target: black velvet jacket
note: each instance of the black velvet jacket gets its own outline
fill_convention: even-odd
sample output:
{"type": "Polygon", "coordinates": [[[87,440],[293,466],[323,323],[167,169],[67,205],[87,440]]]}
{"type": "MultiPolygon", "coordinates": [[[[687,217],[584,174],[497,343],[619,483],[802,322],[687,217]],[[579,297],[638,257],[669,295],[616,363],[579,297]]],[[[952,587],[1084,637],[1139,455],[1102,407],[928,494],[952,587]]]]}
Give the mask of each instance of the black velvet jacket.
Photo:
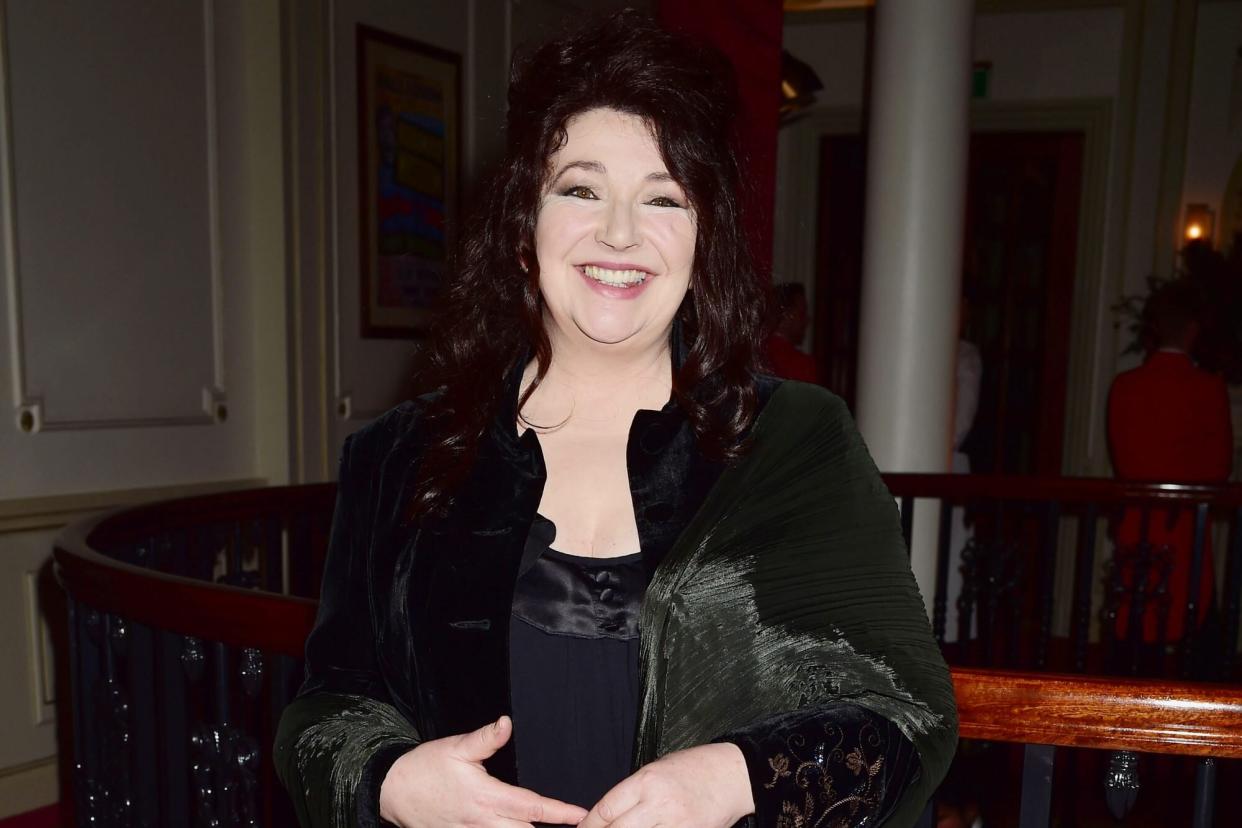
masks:
{"type": "MultiPolygon", "coordinates": [[[[379,786],[393,761],[420,742],[469,731],[510,712],[508,644],[513,594],[527,536],[542,494],[545,468],[534,431],[515,436],[516,374],[505,407],[480,445],[477,460],[447,517],[410,523],[405,519],[422,447],[421,401],[406,402],[347,439],[342,454],[339,491],[317,623],[306,645],[307,677],[301,692],[282,719],[275,749],[275,762],[304,826],[377,825],[379,786]]],[[[861,706],[834,704],[813,706],[718,735],[740,747],[748,762],[759,825],[796,824],[779,816],[797,780],[774,764],[774,755],[790,745],[823,742],[825,732],[855,743],[864,738],[886,758],[881,777],[867,780],[870,799],[856,821],[824,824],[877,824],[921,768],[911,742],[886,718],[861,706]]],[[[686,417],[672,402],[659,411],[638,411],[627,444],[628,473],[644,563],[651,574],[699,508],[725,468],[701,456],[686,417]]],[[[490,774],[509,783],[518,782],[512,741],[485,763],[490,774]]],[[[766,403],[780,383],[767,377],[758,382],[760,401],[766,403]]],[[[835,759],[819,756],[821,771],[835,759]]]]}

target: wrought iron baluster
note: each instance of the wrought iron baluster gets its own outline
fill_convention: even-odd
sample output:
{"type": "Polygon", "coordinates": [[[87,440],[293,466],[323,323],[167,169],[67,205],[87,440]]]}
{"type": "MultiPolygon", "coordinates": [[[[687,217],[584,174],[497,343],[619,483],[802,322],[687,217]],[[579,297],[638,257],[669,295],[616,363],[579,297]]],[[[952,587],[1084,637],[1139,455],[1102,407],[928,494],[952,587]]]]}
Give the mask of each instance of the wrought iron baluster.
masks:
{"type": "Polygon", "coordinates": [[[1074,647],[1074,670],[1082,673],[1086,668],[1091,612],[1091,596],[1095,551],[1097,512],[1096,504],[1088,504],[1080,520],[1078,537],[1077,572],[1075,580],[1075,618],[1073,623],[1074,647]]]}
{"type": "Polygon", "coordinates": [[[156,762],[157,748],[157,721],[155,717],[154,674],[154,642],[152,631],[143,625],[131,624],[128,628],[128,639],[125,674],[134,713],[130,720],[131,726],[132,776],[134,811],[134,826],[152,826],[168,822],[160,819],[158,798],[155,794],[158,790],[156,762]]]}
{"type": "Polygon", "coordinates": [[[1152,567],[1152,547],[1150,541],[1150,527],[1151,509],[1149,505],[1143,505],[1141,512],[1140,540],[1136,550],[1130,594],[1130,610],[1126,632],[1129,661],[1128,666],[1130,675],[1138,675],[1140,667],[1140,656],[1144,631],[1145,597],[1152,567]]]}
{"type": "Polygon", "coordinates": [[[1201,757],[1197,763],[1195,784],[1194,803],[1193,828],[1212,828],[1214,821],[1215,784],[1216,776],[1216,763],[1214,757],[1201,757]]]}
{"type": "MultiPolygon", "coordinates": [[[[260,746],[253,733],[243,726],[236,729],[236,772],[238,777],[239,823],[246,826],[258,825],[260,746]]],[[[248,707],[256,714],[251,718],[252,722],[260,721],[261,693],[264,682],[264,670],[263,655],[258,649],[248,648],[242,651],[239,668],[240,681],[248,707]]]]}
{"type": "Polygon", "coordinates": [[[1043,505],[1042,519],[1040,523],[1040,618],[1035,656],[1036,668],[1043,669],[1046,665],[1050,638],[1055,577],[1056,542],[1060,519],[1060,504],[1054,500],[1043,505]]]}
{"type": "Polygon", "coordinates": [[[92,641],[90,617],[94,616],[94,627],[99,625],[98,613],[88,607],[80,607],[70,597],[67,602],[69,615],[70,680],[72,685],[73,703],[72,711],[74,754],[73,794],[78,824],[104,825],[99,794],[98,765],[99,743],[95,717],[89,714],[96,692],[96,686],[100,671],[97,643],[92,641]]]}
{"type": "Polygon", "coordinates": [[[1227,563],[1226,584],[1223,603],[1225,608],[1222,676],[1227,680],[1232,677],[1234,661],[1238,644],[1240,601],[1242,597],[1242,508],[1238,508],[1234,515],[1231,530],[1231,540],[1227,563]]]}
{"type": "Polygon", "coordinates": [[[935,589],[933,603],[933,632],[938,644],[944,645],[947,608],[948,572],[952,522],[952,504],[946,499],[942,499],[940,507],[940,522],[936,556],[935,589]]]}
{"type": "Polygon", "coordinates": [[[187,681],[195,668],[188,663],[184,654],[189,650],[189,639],[161,629],[158,633],[156,708],[159,723],[158,732],[159,769],[161,809],[165,825],[187,825],[191,823],[190,791],[187,771],[189,767],[188,748],[189,741],[187,681]]]}
{"type": "Polygon", "coordinates": [[[997,571],[998,559],[1002,556],[1001,548],[1004,544],[1004,513],[1002,501],[997,500],[994,505],[995,522],[993,527],[994,541],[983,560],[984,577],[982,584],[984,601],[980,602],[978,630],[984,656],[984,664],[992,664],[994,636],[998,603],[998,582],[997,571]]]}
{"type": "MultiPolygon", "coordinates": [[[[198,826],[209,826],[219,824],[220,816],[217,807],[212,766],[218,747],[211,729],[202,721],[196,721],[188,729],[188,748],[190,776],[194,803],[194,824],[198,826]]],[[[205,645],[198,638],[186,637],[180,657],[186,677],[187,691],[202,682],[207,669],[207,653],[205,645]]]]}
{"type": "Polygon", "coordinates": [[[284,594],[285,566],[283,551],[281,522],[279,517],[264,519],[259,527],[260,535],[261,570],[263,574],[262,584],[264,590],[277,594],[284,594]]]}
{"type": "Polygon", "coordinates": [[[101,638],[103,651],[103,681],[98,687],[99,692],[95,700],[96,713],[100,721],[100,767],[99,780],[105,824],[121,826],[131,826],[133,794],[130,766],[132,741],[129,698],[120,676],[122,668],[118,663],[127,657],[129,644],[129,629],[125,621],[109,614],[102,614],[101,638]]]}
{"type": "Polygon", "coordinates": [[[911,554],[912,525],[914,509],[914,498],[910,496],[906,496],[901,499],[900,516],[903,537],[904,537],[908,554],[911,554]]]}
{"type": "Polygon", "coordinates": [[[216,796],[215,804],[217,816],[230,824],[236,824],[235,791],[234,780],[227,767],[233,760],[233,746],[229,737],[231,718],[231,702],[229,690],[228,650],[224,644],[218,642],[213,645],[212,702],[215,712],[215,726],[212,730],[212,737],[216,747],[211,768],[216,796]]]}
{"type": "Polygon", "coordinates": [[[1019,828],[1046,828],[1050,823],[1052,784],[1056,748],[1052,745],[1027,744],[1024,748],[1019,824],[1019,828]]]}
{"type": "Polygon", "coordinates": [[[1109,762],[1105,778],[1105,799],[1109,810],[1115,819],[1122,820],[1128,815],[1135,805],[1140,788],[1138,769],[1138,755],[1131,751],[1115,751],[1110,754],[1109,762]]]}
{"type": "Polygon", "coordinates": [[[1190,678],[1196,669],[1195,664],[1198,659],[1196,651],[1199,599],[1200,592],[1204,575],[1205,549],[1207,533],[1208,502],[1196,504],[1195,513],[1193,541],[1185,611],[1184,635],[1182,643],[1182,674],[1184,678],[1190,678]]]}

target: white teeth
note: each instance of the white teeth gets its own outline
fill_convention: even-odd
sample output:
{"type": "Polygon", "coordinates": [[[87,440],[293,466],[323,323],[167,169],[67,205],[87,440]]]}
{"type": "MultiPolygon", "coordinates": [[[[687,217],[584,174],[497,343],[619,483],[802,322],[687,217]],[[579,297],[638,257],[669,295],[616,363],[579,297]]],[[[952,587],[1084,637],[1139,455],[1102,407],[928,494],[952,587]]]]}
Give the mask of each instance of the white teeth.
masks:
{"type": "Polygon", "coordinates": [[[616,270],[589,265],[584,265],[582,269],[586,276],[607,285],[617,287],[629,287],[642,283],[647,277],[647,272],[636,270],[616,270]]]}

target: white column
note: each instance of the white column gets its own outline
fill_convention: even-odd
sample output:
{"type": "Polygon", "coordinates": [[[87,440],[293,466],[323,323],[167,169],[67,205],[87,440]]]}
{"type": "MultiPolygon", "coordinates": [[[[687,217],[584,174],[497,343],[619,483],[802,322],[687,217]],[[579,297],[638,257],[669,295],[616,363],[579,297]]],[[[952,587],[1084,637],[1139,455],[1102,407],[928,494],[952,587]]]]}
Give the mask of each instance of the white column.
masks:
{"type": "MultiPolygon", "coordinates": [[[[943,472],[949,470],[964,219],[973,0],[881,0],[877,3],[869,137],[857,411],[860,429],[881,471],[943,472]]],[[[934,583],[935,508],[915,509],[913,568],[926,600],[931,601],[934,583]]]]}

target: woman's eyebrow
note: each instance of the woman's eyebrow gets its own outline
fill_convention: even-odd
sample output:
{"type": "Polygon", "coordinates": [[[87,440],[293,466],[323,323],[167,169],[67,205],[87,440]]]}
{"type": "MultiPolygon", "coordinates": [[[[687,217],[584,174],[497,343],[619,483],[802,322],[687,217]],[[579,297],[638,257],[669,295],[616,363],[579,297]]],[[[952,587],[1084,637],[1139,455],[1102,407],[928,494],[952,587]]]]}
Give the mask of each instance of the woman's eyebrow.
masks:
{"type": "MultiPolygon", "coordinates": [[[[565,173],[573,169],[579,169],[603,175],[606,171],[605,165],[597,161],[583,160],[567,162],[556,174],[552,180],[551,187],[555,185],[565,173]]],[[[671,175],[666,171],[658,171],[647,174],[646,180],[659,183],[671,182],[675,183],[671,175]]]]}
{"type": "Polygon", "coordinates": [[[560,169],[552,181],[553,186],[567,172],[572,169],[581,169],[590,172],[602,174],[606,172],[603,164],[597,161],[582,160],[569,162],[560,169]]]}

